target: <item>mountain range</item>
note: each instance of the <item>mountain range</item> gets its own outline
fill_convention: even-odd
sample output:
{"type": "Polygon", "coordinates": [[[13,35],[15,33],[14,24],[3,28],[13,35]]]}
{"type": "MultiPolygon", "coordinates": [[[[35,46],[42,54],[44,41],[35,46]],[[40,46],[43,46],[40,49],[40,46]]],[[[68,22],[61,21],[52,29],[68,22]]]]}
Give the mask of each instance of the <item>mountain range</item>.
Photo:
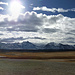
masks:
{"type": "Polygon", "coordinates": [[[62,50],[60,49],[64,50],[68,50],[67,49],[69,50],[70,49],[74,50],[75,49],[75,45],[70,45],[66,44],[56,43],[52,42],[45,45],[42,45],[38,46],[28,41],[20,43],[0,43],[0,49],[18,49],[16,50],[21,49],[35,50],[47,50],[45,49],[50,50],[62,50]]]}

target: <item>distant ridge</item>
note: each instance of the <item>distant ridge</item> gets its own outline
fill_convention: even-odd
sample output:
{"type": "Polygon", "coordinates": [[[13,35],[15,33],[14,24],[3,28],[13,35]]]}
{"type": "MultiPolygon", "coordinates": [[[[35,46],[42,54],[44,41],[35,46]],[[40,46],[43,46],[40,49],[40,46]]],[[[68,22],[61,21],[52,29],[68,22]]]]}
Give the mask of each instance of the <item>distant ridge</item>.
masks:
{"type": "Polygon", "coordinates": [[[52,42],[47,44],[44,46],[44,49],[55,49],[53,50],[57,49],[55,50],[62,49],[62,50],[69,49],[75,49],[75,45],[71,45],[58,43],[59,44],[52,42]]]}
{"type": "Polygon", "coordinates": [[[35,45],[32,43],[28,41],[20,43],[10,43],[4,44],[6,43],[0,43],[0,49],[36,49],[36,45],[35,45]]]}
{"type": "Polygon", "coordinates": [[[34,50],[68,50],[66,49],[71,50],[71,49],[74,50],[75,49],[75,45],[70,45],[66,44],[56,43],[52,42],[47,44],[43,46],[38,46],[28,41],[20,43],[6,43],[8,44],[4,43],[0,43],[0,49],[10,49],[8,50],[13,49],[17,49],[15,50],[21,49],[34,50]]]}

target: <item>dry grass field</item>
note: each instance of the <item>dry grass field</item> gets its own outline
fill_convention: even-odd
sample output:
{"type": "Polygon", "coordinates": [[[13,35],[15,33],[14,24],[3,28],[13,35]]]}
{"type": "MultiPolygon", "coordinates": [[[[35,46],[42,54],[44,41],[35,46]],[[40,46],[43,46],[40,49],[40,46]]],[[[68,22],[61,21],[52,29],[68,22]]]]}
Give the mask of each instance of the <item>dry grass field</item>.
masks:
{"type": "Polygon", "coordinates": [[[70,51],[66,52],[1,52],[0,54],[0,58],[4,59],[2,58],[15,59],[33,59],[46,60],[52,60],[50,61],[54,60],[53,61],[59,60],[60,62],[60,60],[72,62],[75,62],[75,51],[70,51]]]}

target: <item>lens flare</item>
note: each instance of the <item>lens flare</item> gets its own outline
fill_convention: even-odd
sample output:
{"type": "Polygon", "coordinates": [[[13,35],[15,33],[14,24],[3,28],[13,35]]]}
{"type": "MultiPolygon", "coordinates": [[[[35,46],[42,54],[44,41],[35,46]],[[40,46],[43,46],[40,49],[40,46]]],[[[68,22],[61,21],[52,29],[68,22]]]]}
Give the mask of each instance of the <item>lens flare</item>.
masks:
{"type": "Polygon", "coordinates": [[[22,6],[20,1],[18,0],[14,0],[12,1],[11,1],[9,10],[10,10],[11,13],[13,17],[18,17],[20,13],[22,10],[21,9],[26,7],[22,6]]]}

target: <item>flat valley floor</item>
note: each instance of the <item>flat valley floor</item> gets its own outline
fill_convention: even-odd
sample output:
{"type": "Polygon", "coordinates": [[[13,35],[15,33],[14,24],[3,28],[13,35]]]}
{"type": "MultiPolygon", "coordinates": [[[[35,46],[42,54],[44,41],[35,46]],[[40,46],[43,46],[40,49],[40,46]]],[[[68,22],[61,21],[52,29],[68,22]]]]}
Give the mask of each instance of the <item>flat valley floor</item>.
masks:
{"type": "Polygon", "coordinates": [[[58,52],[42,53],[32,53],[20,52],[22,53],[18,52],[6,52],[4,53],[0,53],[0,75],[75,75],[75,52],[58,52]]]}
{"type": "Polygon", "coordinates": [[[0,75],[75,75],[75,63],[73,62],[57,62],[50,60],[52,61],[48,60],[49,61],[45,60],[41,60],[27,59],[0,59],[0,75]]]}

